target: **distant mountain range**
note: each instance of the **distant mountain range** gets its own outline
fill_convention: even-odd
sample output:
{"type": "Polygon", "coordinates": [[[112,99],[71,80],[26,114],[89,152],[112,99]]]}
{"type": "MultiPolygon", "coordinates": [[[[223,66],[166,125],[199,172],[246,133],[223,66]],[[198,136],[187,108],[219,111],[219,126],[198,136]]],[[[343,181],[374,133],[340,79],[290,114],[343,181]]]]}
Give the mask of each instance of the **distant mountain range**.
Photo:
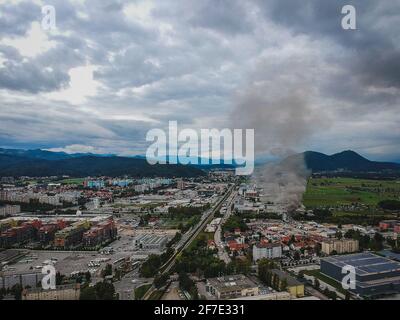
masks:
{"type": "MultiPolygon", "coordinates": [[[[299,155],[303,156],[307,168],[314,172],[348,171],[353,172],[372,172],[395,171],[400,171],[400,163],[371,161],[351,150],[341,152],[331,155],[327,155],[322,153],[311,151],[305,152],[299,155]]],[[[293,157],[300,156],[296,155],[293,157]]]]}
{"type": "MultiPolygon", "coordinates": [[[[27,158],[31,159],[54,160],[61,160],[77,158],[86,157],[120,157],[114,154],[104,154],[82,153],[75,153],[71,154],[63,152],[55,152],[46,150],[38,149],[27,150],[21,149],[10,149],[0,148],[0,156],[3,155],[15,156],[27,158]]],[[[235,168],[237,164],[224,164],[222,159],[220,164],[212,164],[211,159],[207,159],[203,163],[204,159],[199,157],[197,160],[197,164],[192,165],[197,168],[206,169],[231,168],[235,168]]],[[[135,155],[133,156],[123,156],[126,158],[139,159],[146,160],[146,157],[143,155],[135,155]]],[[[195,158],[187,158],[194,162],[195,158]]]]}
{"type": "Polygon", "coordinates": [[[46,176],[57,176],[66,175],[74,177],[95,176],[114,176],[112,177],[127,175],[135,177],[154,177],[158,176],[167,177],[194,177],[204,175],[204,171],[193,166],[177,165],[150,165],[144,158],[137,158],[121,157],[110,155],[104,155],[70,154],[40,150],[29,150],[1,149],[0,154],[0,176],[29,176],[33,177],[46,176]]]}
{"type": "MultiPolygon", "coordinates": [[[[67,175],[75,177],[92,176],[117,176],[128,175],[136,177],[154,176],[175,177],[192,177],[204,175],[204,169],[227,168],[233,168],[237,165],[222,164],[216,165],[209,164],[205,165],[149,165],[144,156],[122,157],[109,154],[98,155],[87,153],[68,154],[63,152],[53,152],[39,149],[31,150],[9,149],[0,148],[0,176],[54,176],[67,175]]],[[[352,151],[348,150],[331,155],[310,151],[288,157],[284,162],[295,158],[304,159],[307,168],[314,172],[333,172],[337,171],[358,172],[382,172],[393,171],[400,172],[400,163],[371,161],[352,151]]]]}
{"type": "Polygon", "coordinates": [[[0,155],[8,155],[13,156],[24,157],[33,159],[54,160],[59,160],[75,158],[87,156],[106,157],[116,156],[112,154],[102,154],[82,153],[78,153],[70,154],[63,152],[55,152],[46,150],[38,149],[27,150],[21,149],[8,149],[0,148],[0,155]]]}

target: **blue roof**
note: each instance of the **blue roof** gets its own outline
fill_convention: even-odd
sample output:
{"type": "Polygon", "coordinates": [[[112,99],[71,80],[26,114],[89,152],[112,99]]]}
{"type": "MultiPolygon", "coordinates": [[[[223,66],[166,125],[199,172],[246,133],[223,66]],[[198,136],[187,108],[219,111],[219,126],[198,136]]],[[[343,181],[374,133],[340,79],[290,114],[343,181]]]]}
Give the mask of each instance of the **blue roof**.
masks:
{"type": "Polygon", "coordinates": [[[355,267],[357,275],[364,275],[376,273],[382,273],[394,271],[400,271],[400,263],[378,255],[370,253],[356,253],[358,254],[353,254],[337,256],[333,256],[326,258],[321,259],[335,265],[341,268],[346,265],[349,265],[355,267]]]}

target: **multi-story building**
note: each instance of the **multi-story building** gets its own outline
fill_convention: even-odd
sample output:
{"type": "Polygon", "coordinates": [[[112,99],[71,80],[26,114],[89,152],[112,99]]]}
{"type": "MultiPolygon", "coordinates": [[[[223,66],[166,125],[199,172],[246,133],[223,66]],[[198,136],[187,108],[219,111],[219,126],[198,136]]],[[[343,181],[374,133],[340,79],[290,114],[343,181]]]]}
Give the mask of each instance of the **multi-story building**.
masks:
{"type": "Polygon", "coordinates": [[[4,206],[0,206],[0,217],[2,216],[6,216],[20,213],[21,211],[21,207],[18,205],[6,205],[4,206]]]}
{"type": "Polygon", "coordinates": [[[102,180],[85,180],[84,183],[84,187],[98,189],[104,188],[105,184],[106,183],[102,180]]]}
{"type": "Polygon", "coordinates": [[[43,244],[46,244],[50,242],[54,241],[55,235],[55,234],[59,229],[58,225],[54,223],[52,224],[48,224],[44,225],[39,229],[38,234],[39,241],[43,244]]]}
{"type": "Polygon", "coordinates": [[[207,279],[206,290],[208,292],[215,296],[218,299],[232,299],[242,297],[255,296],[259,295],[259,287],[254,282],[244,275],[233,275],[227,276],[207,279]]]}
{"type": "Polygon", "coordinates": [[[108,220],[106,221],[98,224],[87,231],[83,234],[83,245],[87,247],[94,247],[104,242],[115,238],[117,234],[117,230],[116,228],[113,220],[108,220]]]}
{"type": "Polygon", "coordinates": [[[272,272],[273,276],[275,276],[279,279],[278,283],[278,287],[282,287],[284,283],[285,281],[286,283],[286,291],[288,291],[289,292],[291,296],[299,298],[304,297],[304,284],[303,284],[283,271],[277,269],[273,269],[272,272]]]}
{"type": "Polygon", "coordinates": [[[261,259],[263,258],[272,259],[281,258],[282,254],[282,247],[280,243],[266,243],[262,242],[262,243],[255,244],[253,247],[253,261],[256,262],[261,259]]]}
{"type": "Polygon", "coordinates": [[[328,255],[332,253],[332,252],[336,252],[338,254],[349,253],[353,253],[359,251],[359,244],[358,240],[348,239],[343,239],[339,240],[332,240],[322,241],[321,246],[322,244],[321,251],[324,253],[328,255]]]}
{"type": "Polygon", "coordinates": [[[33,240],[36,234],[37,230],[40,226],[32,223],[25,222],[19,226],[13,227],[8,229],[0,234],[0,247],[6,247],[4,248],[10,247],[16,244],[23,243],[33,240]]]}
{"type": "Polygon", "coordinates": [[[177,188],[181,190],[185,189],[185,182],[181,179],[180,178],[177,182],[177,188]]]}
{"type": "Polygon", "coordinates": [[[79,244],[82,240],[84,232],[89,229],[90,225],[89,221],[83,220],[85,221],[79,221],[74,223],[70,226],[63,229],[59,231],[55,234],[54,245],[57,247],[63,247],[63,248],[75,246],[79,244]]]}

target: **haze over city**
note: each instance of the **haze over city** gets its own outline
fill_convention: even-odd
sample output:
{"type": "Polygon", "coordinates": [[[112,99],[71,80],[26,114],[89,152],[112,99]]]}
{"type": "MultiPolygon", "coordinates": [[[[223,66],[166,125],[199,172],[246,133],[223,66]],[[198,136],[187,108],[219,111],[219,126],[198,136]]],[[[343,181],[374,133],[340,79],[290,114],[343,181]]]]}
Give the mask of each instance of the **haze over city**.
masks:
{"type": "Polygon", "coordinates": [[[254,128],[256,132],[256,154],[275,154],[277,150],[315,150],[330,154],[343,150],[352,149],[374,160],[399,160],[399,111],[400,55],[398,25],[399,2],[393,1],[256,1],[89,1],[7,1],[1,1],[0,82],[0,139],[2,147],[77,152],[110,153],[122,155],[144,154],[147,146],[145,135],[150,128],[165,128],[170,120],[175,120],[184,128],[254,128]],[[353,4],[357,10],[357,30],[343,30],[341,26],[341,8],[346,4],[353,4]],[[41,30],[41,8],[43,4],[56,6],[56,30],[41,30]]]}
{"type": "MultiPolygon", "coordinates": [[[[247,319],[267,315],[275,305],[280,315],[308,310],[306,301],[329,301],[330,311],[346,312],[334,306],[336,300],[353,300],[383,311],[367,301],[400,300],[400,1],[382,0],[69,0],[0,0],[0,308],[2,316],[6,307],[15,308],[10,300],[76,300],[73,308],[24,308],[32,314],[54,318],[70,310],[85,318],[74,306],[84,306],[78,300],[109,301],[130,301],[115,307],[85,308],[93,319],[95,311],[115,313],[122,305],[145,314],[146,319],[163,317],[188,318],[219,316],[247,319]],[[291,308],[292,301],[302,301],[302,308],[291,308]]],[[[322,317],[327,313],[315,310],[315,315],[322,317]]]]}

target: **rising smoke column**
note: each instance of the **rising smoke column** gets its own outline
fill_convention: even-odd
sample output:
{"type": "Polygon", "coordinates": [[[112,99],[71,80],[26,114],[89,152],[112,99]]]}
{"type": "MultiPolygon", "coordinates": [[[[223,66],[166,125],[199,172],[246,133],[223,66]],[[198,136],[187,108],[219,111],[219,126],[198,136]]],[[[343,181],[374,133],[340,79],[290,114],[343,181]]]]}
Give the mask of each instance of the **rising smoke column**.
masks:
{"type": "Polygon", "coordinates": [[[238,92],[235,108],[232,116],[233,126],[241,128],[255,128],[255,149],[256,155],[272,155],[284,161],[257,167],[252,177],[253,181],[264,190],[263,194],[270,201],[281,204],[289,211],[298,207],[301,203],[309,174],[302,156],[293,154],[301,151],[301,147],[314,132],[327,125],[327,116],[318,104],[318,90],[317,86],[320,66],[313,52],[312,51],[284,56],[274,55],[263,59],[257,64],[256,71],[251,75],[247,86],[238,92]]]}

